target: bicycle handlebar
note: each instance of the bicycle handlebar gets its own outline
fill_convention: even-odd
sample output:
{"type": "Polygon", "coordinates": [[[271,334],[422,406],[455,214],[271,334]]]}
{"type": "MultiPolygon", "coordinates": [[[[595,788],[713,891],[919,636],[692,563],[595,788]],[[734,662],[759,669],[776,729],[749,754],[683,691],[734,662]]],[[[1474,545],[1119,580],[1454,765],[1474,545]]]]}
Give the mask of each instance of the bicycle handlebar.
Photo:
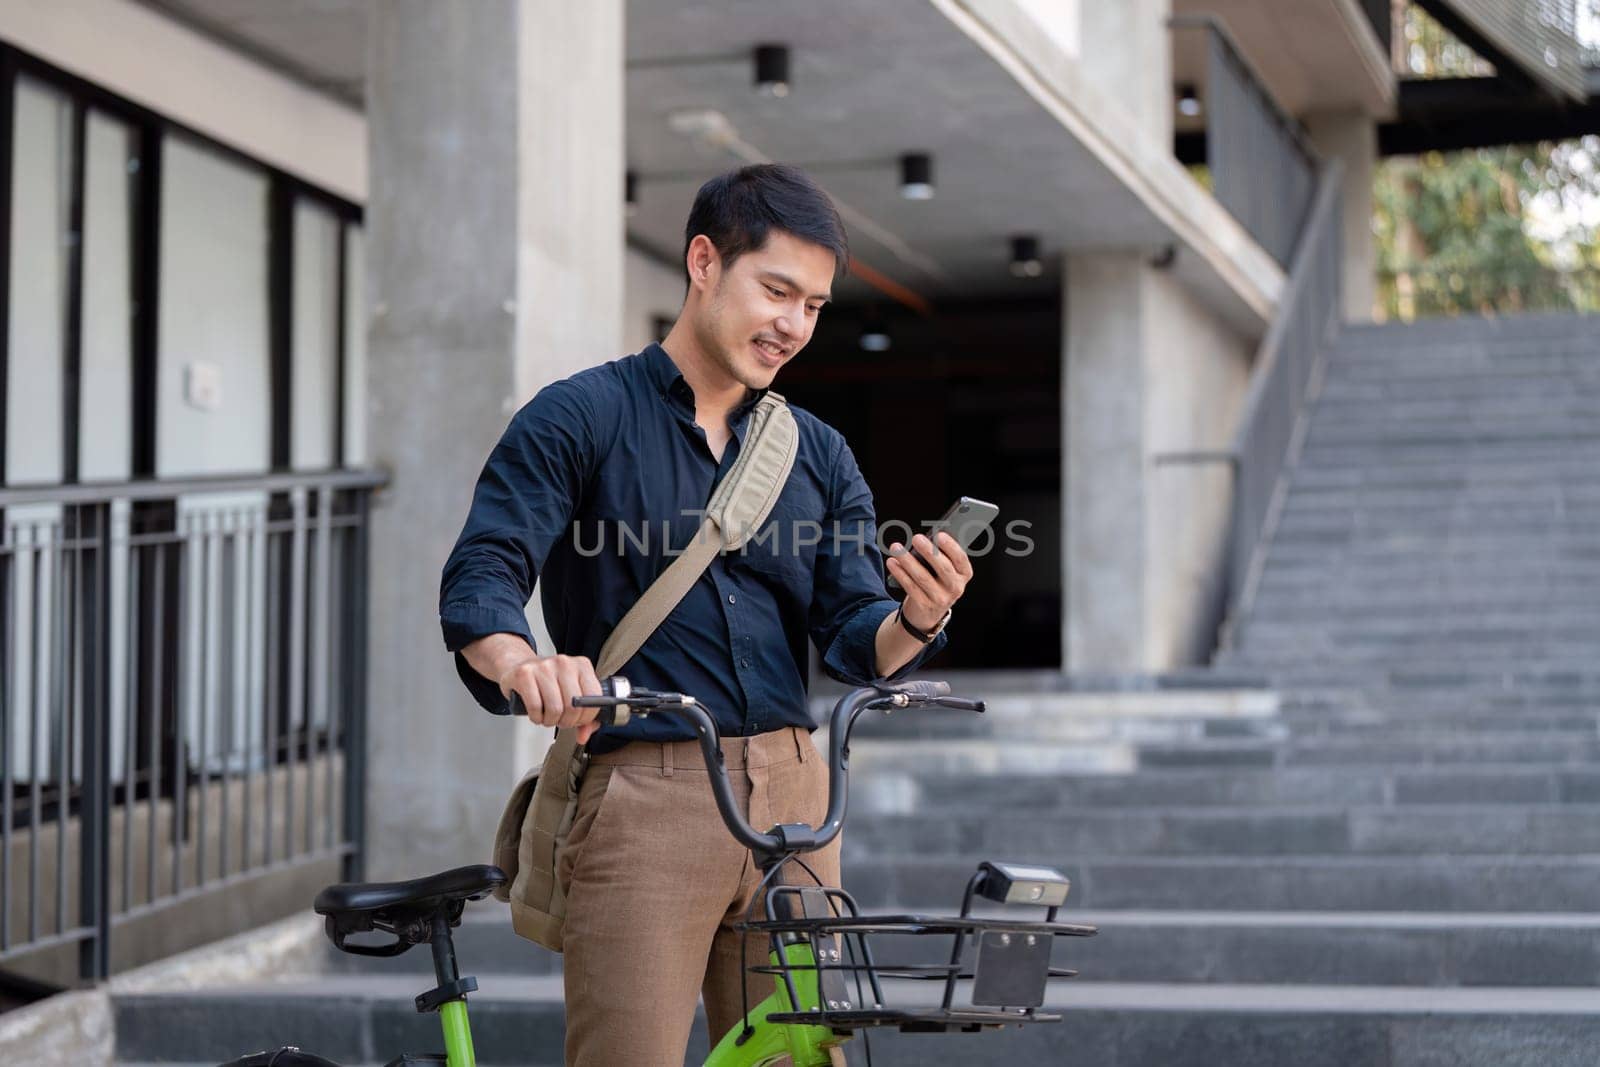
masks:
{"type": "MultiPolygon", "coordinates": [[[[794,851],[814,851],[828,845],[842,830],[847,805],[849,736],[858,715],[875,706],[886,710],[923,705],[940,706],[983,713],[985,701],[951,697],[949,683],[933,680],[885,683],[856,688],[839,699],[830,717],[829,756],[829,801],[824,821],[821,826],[781,825],[768,832],[757,831],[747,820],[733,795],[715,723],[704,705],[690,695],[635,689],[620,675],[601,680],[602,694],[573,697],[574,706],[600,708],[596,718],[603,725],[623,725],[633,716],[667,711],[687,717],[694,729],[707,766],[717,808],[733,837],[761,857],[777,857],[794,851]]],[[[510,699],[512,715],[525,715],[525,705],[514,691],[510,699]]]]}

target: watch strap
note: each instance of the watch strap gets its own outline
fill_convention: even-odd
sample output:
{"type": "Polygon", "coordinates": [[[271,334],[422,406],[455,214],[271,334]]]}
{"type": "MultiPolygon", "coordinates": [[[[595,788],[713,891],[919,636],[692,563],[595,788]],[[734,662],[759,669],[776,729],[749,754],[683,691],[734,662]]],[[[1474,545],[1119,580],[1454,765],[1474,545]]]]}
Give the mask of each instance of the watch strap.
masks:
{"type": "Polygon", "coordinates": [[[942,630],[950,617],[951,612],[947,611],[945,615],[930,632],[925,632],[917,628],[906,619],[901,608],[897,607],[896,613],[900,626],[910,635],[923,644],[930,644],[942,630]]]}

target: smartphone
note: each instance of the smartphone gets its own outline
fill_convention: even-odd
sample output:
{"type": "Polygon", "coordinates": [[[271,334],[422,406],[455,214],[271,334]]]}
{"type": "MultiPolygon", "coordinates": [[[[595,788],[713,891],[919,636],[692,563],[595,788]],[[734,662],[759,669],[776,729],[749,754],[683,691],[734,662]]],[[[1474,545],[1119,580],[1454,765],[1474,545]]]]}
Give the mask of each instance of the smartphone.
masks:
{"type": "MultiPolygon", "coordinates": [[[[991,524],[998,514],[998,508],[994,504],[968,497],[962,496],[950,507],[942,518],[930,529],[924,531],[931,539],[940,531],[948,532],[964,550],[970,549],[972,545],[991,524]]],[[[891,573],[887,578],[887,583],[890,587],[899,588],[900,584],[891,573]]],[[[933,570],[914,548],[910,554],[933,570]]]]}

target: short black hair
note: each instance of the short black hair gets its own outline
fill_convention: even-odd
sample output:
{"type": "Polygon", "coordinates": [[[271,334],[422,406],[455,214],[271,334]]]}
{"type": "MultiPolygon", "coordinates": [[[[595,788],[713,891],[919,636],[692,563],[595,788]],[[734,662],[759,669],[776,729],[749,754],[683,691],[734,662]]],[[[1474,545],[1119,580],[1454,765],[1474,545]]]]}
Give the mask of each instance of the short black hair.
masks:
{"type": "Polygon", "coordinates": [[[706,235],[722,257],[724,267],[730,267],[743,253],[761,250],[774,228],[832,251],[840,276],[848,272],[849,252],[843,221],[828,195],[799,168],[783,164],[767,163],[744,166],[711,179],[699,188],[686,225],[683,260],[686,264],[689,245],[696,235],[706,235]]]}

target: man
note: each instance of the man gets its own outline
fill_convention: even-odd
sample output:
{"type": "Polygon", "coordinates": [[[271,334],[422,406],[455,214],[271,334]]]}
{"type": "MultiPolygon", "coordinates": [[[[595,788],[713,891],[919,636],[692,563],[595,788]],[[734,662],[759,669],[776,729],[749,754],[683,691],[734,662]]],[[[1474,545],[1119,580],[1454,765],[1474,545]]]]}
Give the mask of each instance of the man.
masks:
{"type": "MultiPolygon", "coordinates": [[[[796,168],[761,164],[723,175],[701,187],[686,227],[687,296],[676,324],[663,343],[551,384],[514,417],[481,473],[465,528],[443,572],[440,621],[463,680],[485,709],[503,714],[515,690],[534,724],[574,729],[591,754],[572,831],[557,867],[569,901],[564,936],[568,1063],[585,1067],[682,1063],[698,993],[703,994],[713,1043],[738,1020],[745,981],[752,1006],[771,992],[770,982],[740,972],[740,937],[731,928],[750,904],[760,872],[720,821],[691,728],[665,715],[597,731],[594,709],[574,709],[571,698],[600,691],[592,664],[611,629],[695,533],[712,488],[735,461],[751,411],[784,364],[804,349],[848,255],[842,224],[828,197],[796,168]],[[537,577],[555,650],[537,652],[523,611],[537,577]]],[[[767,524],[745,551],[720,555],[620,673],[639,686],[693,694],[716,718],[736,791],[753,825],[823,821],[827,768],[809,739],[806,638],[815,641],[828,675],[855,684],[908,672],[944,646],[943,624],[972,574],[968,558],[947,534],[935,546],[919,533],[912,544],[930,568],[892,544],[887,568],[908,592],[901,608],[885,593],[871,495],[841,434],[797,408],[798,456],[767,524]]],[[[838,885],[838,841],[807,859],[825,882],[838,885]]],[[[931,431],[908,412],[907,437],[931,431]]],[[[765,943],[750,939],[750,960],[765,961],[765,943]]]]}

